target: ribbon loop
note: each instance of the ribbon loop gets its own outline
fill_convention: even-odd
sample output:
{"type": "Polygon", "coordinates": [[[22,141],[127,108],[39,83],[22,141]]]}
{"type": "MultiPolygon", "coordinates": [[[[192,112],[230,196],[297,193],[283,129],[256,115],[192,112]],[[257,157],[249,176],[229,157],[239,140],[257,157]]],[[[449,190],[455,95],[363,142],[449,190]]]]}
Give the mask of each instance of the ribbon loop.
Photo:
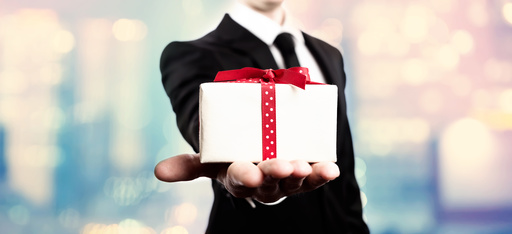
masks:
{"type": "Polygon", "coordinates": [[[269,69],[263,70],[255,68],[249,67],[236,70],[232,70],[222,71],[218,72],[213,82],[231,81],[240,80],[250,78],[255,79],[259,79],[259,82],[264,81],[269,81],[273,79],[276,83],[286,84],[290,84],[305,90],[305,85],[310,82],[308,73],[308,69],[304,67],[295,67],[287,69],[281,69],[275,70],[269,69]]]}

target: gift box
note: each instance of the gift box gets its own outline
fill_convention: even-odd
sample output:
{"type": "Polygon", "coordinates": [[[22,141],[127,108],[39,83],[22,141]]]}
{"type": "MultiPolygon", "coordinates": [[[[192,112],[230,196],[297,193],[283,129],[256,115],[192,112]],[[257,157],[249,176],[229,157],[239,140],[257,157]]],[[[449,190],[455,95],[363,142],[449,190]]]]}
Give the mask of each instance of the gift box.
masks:
{"type": "Polygon", "coordinates": [[[200,154],[202,163],[219,162],[247,161],[256,162],[273,158],[278,158],[288,160],[305,160],[309,162],[328,161],[336,161],[337,86],[309,82],[306,68],[283,69],[274,71],[245,68],[245,70],[233,70],[218,74],[216,79],[224,82],[204,83],[200,85],[199,113],[200,117],[200,154]],[[223,74],[223,79],[218,79],[220,74],[223,74]],[[289,76],[295,76],[291,80],[289,76]]]}

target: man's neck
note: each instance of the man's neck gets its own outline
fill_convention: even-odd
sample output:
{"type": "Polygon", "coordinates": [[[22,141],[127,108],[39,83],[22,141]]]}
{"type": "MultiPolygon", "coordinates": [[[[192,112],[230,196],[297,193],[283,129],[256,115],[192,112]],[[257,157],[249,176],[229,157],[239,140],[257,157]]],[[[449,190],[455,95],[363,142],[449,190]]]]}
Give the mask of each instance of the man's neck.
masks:
{"type": "Polygon", "coordinates": [[[277,7],[273,9],[267,10],[263,10],[250,6],[248,6],[252,9],[271,19],[280,25],[283,25],[285,17],[285,12],[283,8],[281,7],[277,7]]]}

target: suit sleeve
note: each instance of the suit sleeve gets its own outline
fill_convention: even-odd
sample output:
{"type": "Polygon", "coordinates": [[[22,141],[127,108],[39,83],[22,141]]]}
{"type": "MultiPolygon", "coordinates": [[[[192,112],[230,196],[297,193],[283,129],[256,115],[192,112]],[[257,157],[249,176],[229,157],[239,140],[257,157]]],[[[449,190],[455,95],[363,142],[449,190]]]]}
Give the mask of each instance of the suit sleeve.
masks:
{"type": "Polygon", "coordinates": [[[347,218],[346,223],[348,230],[352,233],[369,233],[368,227],[362,218],[362,208],[359,185],[356,180],[354,171],[355,165],[354,161],[355,157],[354,153],[352,137],[347,115],[346,99],[344,90],[346,83],[346,75],[344,69],[343,56],[337,51],[341,63],[340,63],[343,80],[342,84],[343,86],[339,88],[340,101],[338,115],[339,115],[338,124],[340,125],[337,139],[338,141],[338,159],[337,163],[340,168],[341,176],[332,182],[338,184],[335,189],[341,189],[338,194],[343,194],[345,198],[341,200],[342,206],[347,218]]]}
{"type": "Polygon", "coordinates": [[[165,90],[170,100],[177,119],[177,124],[180,131],[185,140],[191,145],[195,152],[199,152],[199,118],[198,114],[199,98],[199,87],[201,83],[213,81],[217,71],[222,70],[214,55],[208,50],[197,46],[190,42],[172,42],[163,51],[160,62],[160,68],[162,76],[162,82],[165,90]]]}

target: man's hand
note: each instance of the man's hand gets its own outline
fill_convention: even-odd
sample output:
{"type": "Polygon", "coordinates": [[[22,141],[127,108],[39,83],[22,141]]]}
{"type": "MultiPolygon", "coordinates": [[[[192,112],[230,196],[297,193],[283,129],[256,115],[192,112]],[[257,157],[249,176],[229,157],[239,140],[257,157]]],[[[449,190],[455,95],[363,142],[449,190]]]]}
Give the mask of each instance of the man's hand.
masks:
{"type": "Polygon", "coordinates": [[[260,162],[256,165],[250,162],[244,161],[239,161],[231,163],[200,163],[199,154],[182,154],[164,160],[157,164],[155,168],[155,175],[160,181],[171,182],[186,181],[195,179],[199,177],[208,177],[217,180],[222,183],[233,196],[241,198],[251,197],[261,202],[267,203],[276,201],[283,197],[299,193],[313,190],[338,177],[340,173],[337,165],[332,162],[320,162],[311,164],[301,160],[289,161],[278,159],[273,159],[260,162]]]}

